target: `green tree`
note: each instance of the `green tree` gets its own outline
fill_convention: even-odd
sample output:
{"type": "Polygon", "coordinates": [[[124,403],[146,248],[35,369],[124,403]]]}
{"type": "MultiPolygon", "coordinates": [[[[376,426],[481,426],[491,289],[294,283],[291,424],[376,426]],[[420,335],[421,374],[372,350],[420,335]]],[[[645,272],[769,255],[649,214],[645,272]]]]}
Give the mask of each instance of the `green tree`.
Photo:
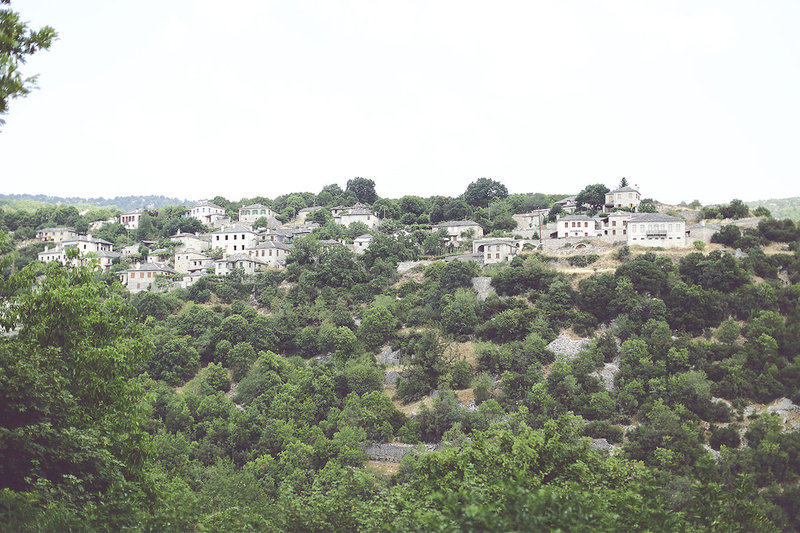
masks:
{"type": "Polygon", "coordinates": [[[358,337],[368,349],[374,350],[387,341],[394,331],[397,324],[397,320],[391,312],[385,307],[381,306],[375,306],[365,310],[362,320],[358,330],[358,337]]]}
{"type": "MultiPolygon", "coordinates": [[[[27,57],[41,50],[47,50],[58,36],[53,28],[46,26],[38,30],[31,30],[26,23],[21,21],[19,13],[13,11],[9,8],[3,7],[0,11],[0,115],[7,114],[10,99],[27,96],[36,86],[37,75],[24,77],[19,67],[26,63],[27,57]]],[[[0,4],[10,5],[10,0],[0,0],[0,4]]],[[[0,126],[4,125],[4,120],[0,117],[0,126]]]]}
{"type": "MultiPolygon", "coordinates": [[[[137,323],[135,309],[107,285],[99,283],[88,268],[65,268],[50,264],[41,273],[34,264],[0,281],[0,323],[6,332],[18,326],[16,335],[3,337],[0,348],[0,487],[18,491],[32,491],[29,497],[41,489],[46,500],[67,498],[76,512],[114,494],[130,493],[129,506],[141,491],[150,439],[144,430],[143,392],[136,377],[154,347],[137,323]]],[[[59,530],[67,526],[49,526],[59,530]]]]}
{"type": "Polygon", "coordinates": [[[483,177],[469,184],[463,195],[464,200],[468,204],[474,207],[488,207],[494,199],[502,199],[508,196],[508,188],[500,182],[489,178],[483,177]]]}
{"type": "Polygon", "coordinates": [[[610,191],[605,185],[601,184],[587,185],[585,188],[576,195],[576,202],[578,206],[582,206],[586,205],[595,210],[599,210],[604,206],[606,194],[610,191]]]}
{"type": "Polygon", "coordinates": [[[365,203],[371,205],[376,201],[378,197],[375,190],[375,182],[370,179],[359,177],[355,177],[347,181],[345,192],[350,192],[354,193],[359,202],[365,203]]]}

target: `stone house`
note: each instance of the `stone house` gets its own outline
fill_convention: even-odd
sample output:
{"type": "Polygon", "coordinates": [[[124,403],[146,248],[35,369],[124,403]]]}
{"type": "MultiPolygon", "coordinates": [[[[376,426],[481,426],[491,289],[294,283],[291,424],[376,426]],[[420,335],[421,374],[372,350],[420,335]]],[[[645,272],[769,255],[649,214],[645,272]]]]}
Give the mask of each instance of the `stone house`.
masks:
{"type": "Polygon", "coordinates": [[[137,255],[141,252],[139,250],[141,243],[137,243],[122,248],[120,251],[123,257],[127,258],[132,255],[137,255]]]}
{"type": "Polygon", "coordinates": [[[226,218],[225,209],[215,204],[208,202],[202,202],[192,207],[185,216],[195,218],[204,224],[209,225],[216,225],[220,220],[226,218]]]}
{"type": "Polygon", "coordinates": [[[258,241],[258,234],[247,228],[242,226],[231,226],[211,233],[211,249],[221,249],[226,257],[231,255],[244,254],[250,249],[255,246],[258,241]]]}
{"type": "Polygon", "coordinates": [[[460,221],[447,221],[432,225],[431,231],[435,233],[442,229],[446,230],[449,243],[461,243],[469,240],[480,239],[484,236],[483,228],[476,222],[469,220],[464,220],[460,221]]]}
{"type": "Polygon", "coordinates": [[[137,229],[142,216],[146,212],[142,209],[137,209],[135,210],[126,212],[119,215],[119,223],[124,226],[128,230],[133,230],[137,229]]]}
{"type": "Polygon", "coordinates": [[[297,213],[296,217],[296,221],[301,224],[305,223],[308,216],[317,211],[324,208],[321,206],[311,206],[313,207],[308,207],[300,209],[297,213]]]}
{"type": "Polygon", "coordinates": [[[585,215],[569,215],[558,218],[557,225],[557,238],[578,237],[596,237],[598,234],[595,220],[585,215]]]}
{"type": "Polygon", "coordinates": [[[628,224],[627,245],[662,247],[681,247],[686,245],[686,235],[685,220],[661,213],[634,213],[628,224]]]}
{"type": "Polygon", "coordinates": [[[238,269],[243,270],[245,274],[252,275],[256,272],[264,269],[268,264],[257,257],[252,257],[244,253],[240,253],[214,261],[215,271],[216,275],[225,275],[230,274],[233,270],[238,269]]]}
{"type": "Polygon", "coordinates": [[[561,206],[562,210],[567,213],[574,213],[577,208],[576,196],[570,196],[560,200],[554,202],[554,206],[557,205],[561,206]]]}
{"type": "Polygon", "coordinates": [[[270,267],[275,268],[284,268],[286,265],[286,259],[292,248],[292,245],[271,241],[265,241],[256,245],[247,252],[251,257],[258,259],[270,267]]]}
{"type": "Polygon", "coordinates": [[[264,217],[268,219],[272,219],[276,226],[280,224],[279,223],[276,218],[276,213],[270,208],[261,204],[257,203],[242,207],[239,210],[239,221],[245,223],[252,224],[261,218],[264,217]]]}
{"type": "Polygon", "coordinates": [[[500,263],[512,260],[521,250],[521,243],[511,238],[492,238],[488,239],[479,239],[473,241],[473,254],[480,255],[483,259],[484,264],[500,263]]]}
{"type": "Polygon", "coordinates": [[[178,252],[188,250],[204,251],[210,249],[211,245],[211,235],[199,235],[192,233],[177,233],[170,237],[170,241],[176,244],[175,250],[178,252]]]}
{"type": "Polygon", "coordinates": [[[50,228],[44,228],[37,231],[36,238],[41,241],[46,242],[60,243],[66,240],[77,239],[78,233],[71,228],[63,227],[52,227],[50,228]]]}
{"type": "Polygon", "coordinates": [[[532,230],[541,231],[542,228],[546,227],[548,214],[549,214],[549,209],[540,209],[525,213],[521,213],[512,215],[512,219],[517,223],[517,230],[532,230]]]}
{"type": "Polygon", "coordinates": [[[369,234],[364,234],[355,238],[350,248],[354,253],[359,254],[363,254],[369,246],[373,238],[373,236],[369,234]]]}
{"type": "Polygon", "coordinates": [[[189,249],[174,253],[174,269],[180,273],[186,273],[202,271],[213,266],[214,264],[214,260],[201,252],[189,249]]]}
{"type": "Polygon", "coordinates": [[[176,274],[176,271],[163,265],[151,263],[139,263],[129,269],[118,272],[120,280],[123,286],[133,293],[148,290],[153,283],[158,278],[167,275],[176,274]]]}
{"type": "Polygon", "coordinates": [[[713,236],[715,234],[723,227],[719,224],[709,223],[705,220],[701,220],[698,224],[691,225],[686,228],[687,242],[692,243],[699,240],[706,243],[710,243],[713,236]]]}
{"type": "Polygon", "coordinates": [[[627,226],[630,219],[631,219],[632,213],[625,211],[615,211],[599,219],[602,231],[602,235],[612,241],[623,240],[627,240],[627,226]]]}
{"type": "Polygon", "coordinates": [[[362,222],[370,229],[375,229],[380,223],[380,219],[374,211],[367,205],[360,203],[356,203],[353,207],[341,210],[338,208],[332,208],[332,215],[336,209],[338,213],[333,215],[335,223],[347,226],[355,222],[362,222]]]}
{"type": "Polygon", "coordinates": [[[171,250],[163,248],[159,248],[150,251],[147,255],[149,262],[156,263],[164,265],[168,265],[171,260],[173,256],[173,252],[171,250]]]}
{"type": "Polygon", "coordinates": [[[625,186],[608,192],[606,193],[605,206],[607,208],[628,208],[636,210],[640,204],[641,198],[639,191],[629,186],[625,186]]]}

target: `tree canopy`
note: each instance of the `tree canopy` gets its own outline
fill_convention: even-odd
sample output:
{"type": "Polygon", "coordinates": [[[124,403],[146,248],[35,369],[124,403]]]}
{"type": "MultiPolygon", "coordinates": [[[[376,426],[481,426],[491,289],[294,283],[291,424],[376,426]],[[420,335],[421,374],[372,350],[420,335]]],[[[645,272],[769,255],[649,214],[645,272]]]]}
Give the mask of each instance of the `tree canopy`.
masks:
{"type": "MultiPolygon", "coordinates": [[[[36,85],[36,75],[24,77],[20,67],[26,63],[27,57],[39,51],[48,49],[57,37],[55,30],[48,26],[35,30],[28,28],[27,24],[21,21],[20,14],[6,7],[0,7],[0,116],[7,113],[10,99],[26,96],[36,85]]],[[[11,0],[0,0],[0,5],[9,5],[11,0]]],[[[0,117],[0,127],[5,122],[0,117]]]]}

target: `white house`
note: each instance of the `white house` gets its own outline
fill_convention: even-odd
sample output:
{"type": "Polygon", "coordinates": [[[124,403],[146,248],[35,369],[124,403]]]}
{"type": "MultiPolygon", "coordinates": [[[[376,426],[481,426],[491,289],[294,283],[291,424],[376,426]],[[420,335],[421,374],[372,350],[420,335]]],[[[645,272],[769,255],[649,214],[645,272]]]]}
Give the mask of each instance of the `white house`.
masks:
{"type": "Polygon", "coordinates": [[[163,265],[151,263],[145,263],[141,264],[137,264],[130,269],[118,272],[121,283],[131,292],[139,292],[148,289],[157,278],[165,275],[176,274],[176,271],[163,265]]]}
{"type": "Polygon", "coordinates": [[[554,202],[554,206],[557,205],[561,206],[563,211],[569,213],[573,213],[577,208],[576,196],[570,196],[560,200],[554,202]]]}
{"type": "Polygon", "coordinates": [[[605,206],[607,208],[628,208],[636,210],[640,204],[641,200],[639,191],[629,186],[625,186],[608,192],[606,193],[605,206]]]}
{"type": "Polygon", "coordinates": [[[247,252],[251,257],[259,259],[268,266],[275,268],[282,268],[286,266],[286,259],[292,248],[292,245],[282,243],[273,241],[266,241],[256,245],[247,252]]]}
{"type": "Polygon", "coordinates": [[[240,253],[221,259],[214,261],[215,271],[216,275],[226,275],[237,269],[243,270],[245,274],[251,275],[267,266],[267,263],[258,258],[249,256],[244,253],[240,253]]]}
{"type": "Polygon", "coordinates": [[[243,226],[231,226],[211,233],[211,248],[215,249],[219,248],[223,250],[224,256],[228,256],[245,253],[256,245],[258,241],[258,234],[243,226]]]}
{"type": "Polygon", "coordinates": [[[510,238],[491,238],[489,239],[481,239],[473,241],[473,254],[482,256],[484,264],[498,263],[510,261],[521,251],[521,243],[510,238]]]}
{"type": "Polygon", "coordinates": [[[275,219],[276,213],[270,208],[261,204],[257,203],[242,207],[239,210],[239,221],[251,224],[263,217],[270,219],[275,219]]]}
{"type": "Polygon", "coordinates": [[[373,236],[369,234],[364,234],[355,238],[350,248],[354,253],[359,254],[363,254],[369,246],[373,238],[373,236]]]}
{"type": "Polygon", "coordinates": [[[137,229],[142,216],[146,212],[142,209],[137,209],[132,211],[126,212],[119,215],[119,223],[129,230],[137,229]]]}
{"type": "Polygon", "coordinates": [[[176,252],[174,258],[174,266],[176,271],[180,273],[187,273],[204,270],[214,265],[214,261],[213,259],[198,251],[192,250],[183,250],[185,251],[176,252]]]}
{"type": "Polygon", "coordinates": [[[549,209],[539,209],[526,213],[521,213],[512,215],[512,219],[517,223],[517,230],[525,230],[530,229],[539,231],[546,226],[549,212],[549,209]]]}
{"type": "Polygon", "coordinates": [[[177,251],[193,250],[202,251],[210,249],[211,245],[211,235],[197,235],[193,233],[177,233],[170,237],[170,241],[176,243],[177,245],[175,249],[177,251]]]}
{"type": "Polygon", "coordinates": [[[78,236],[77,232],[71,228],[63,227],[52,227],[50,228],[44,228],[37,231],[36,238],[41,241],[48,242],[60,243],[66,240],[74,239],[78,236]]]}
{"type": "Polygon", "coordinates": [[[208,202],[204,202],[193,206],[185,216],[195,218],[207,225],[215,225],[221,218],[225,218],[225,209],[215,204],[208,202]]]}
{"type": "Polygon", "coordinates": [[[334,222],[348,227],[351,223],[357,222],[361,222],[371,229],[375,229],[380,223],[380,219],[377,215],[370,207],[360,203],[356,203],[353,207],[336,212],[339,214],[334,214],[334,222]]]}
{"type": "Polygon", "coordinates": [[[685,221],[677,217],[659,213],[634,213],[628,223],[627,244],[632,245],[660,247],[681,247],[686,245],[686,234],[685,221]]]}
{"type": "Polygon", "coordinates": [[[596,225],[595,220],[585,215],[569,215],[558,218],[557,225],[557,238],[576,237],[593,237],[597,236],[596,225]]]}
{"type": "Polygon", "coordinates": [[[311,207],[301,208],[297,213],[296,217],[296,221],[301,224],[305,222],[308,216],[317,211],[324,208],[321,206],[315,206],[311,207]]]}
{"type": "Polygon", "coordinates": [[[462,221],[449,221],[441,222],[432,226],[432,232],[436,232],[442,229],[446,230],[449,241],[453,243],[458,243],[470,240],[479,239],[483,237],[484,233],[482,227],[476,222],[468,220],[462,221]]]}
{"type": "Polygon", "coordinates": [[[627,226],[632,216],[632,213],[625,211],[615,211],[600,219],[599,221],[602,227],[602,236],[609,237],[609,241],[627,240],[627,226]]]}

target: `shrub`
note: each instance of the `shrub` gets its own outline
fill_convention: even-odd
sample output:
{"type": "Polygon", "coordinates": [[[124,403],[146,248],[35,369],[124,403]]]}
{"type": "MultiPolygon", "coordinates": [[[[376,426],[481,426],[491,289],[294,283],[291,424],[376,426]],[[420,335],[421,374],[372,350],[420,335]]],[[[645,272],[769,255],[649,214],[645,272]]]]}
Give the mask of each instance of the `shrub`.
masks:
{"type": "Polygon", "coordinates": [[[623,439],[623,431],[620,427],[613,425],[607,420],[589,421],[583,428],[584,435],[597,439],[605,438],[610,443],[621,443],[623,439]]]}

